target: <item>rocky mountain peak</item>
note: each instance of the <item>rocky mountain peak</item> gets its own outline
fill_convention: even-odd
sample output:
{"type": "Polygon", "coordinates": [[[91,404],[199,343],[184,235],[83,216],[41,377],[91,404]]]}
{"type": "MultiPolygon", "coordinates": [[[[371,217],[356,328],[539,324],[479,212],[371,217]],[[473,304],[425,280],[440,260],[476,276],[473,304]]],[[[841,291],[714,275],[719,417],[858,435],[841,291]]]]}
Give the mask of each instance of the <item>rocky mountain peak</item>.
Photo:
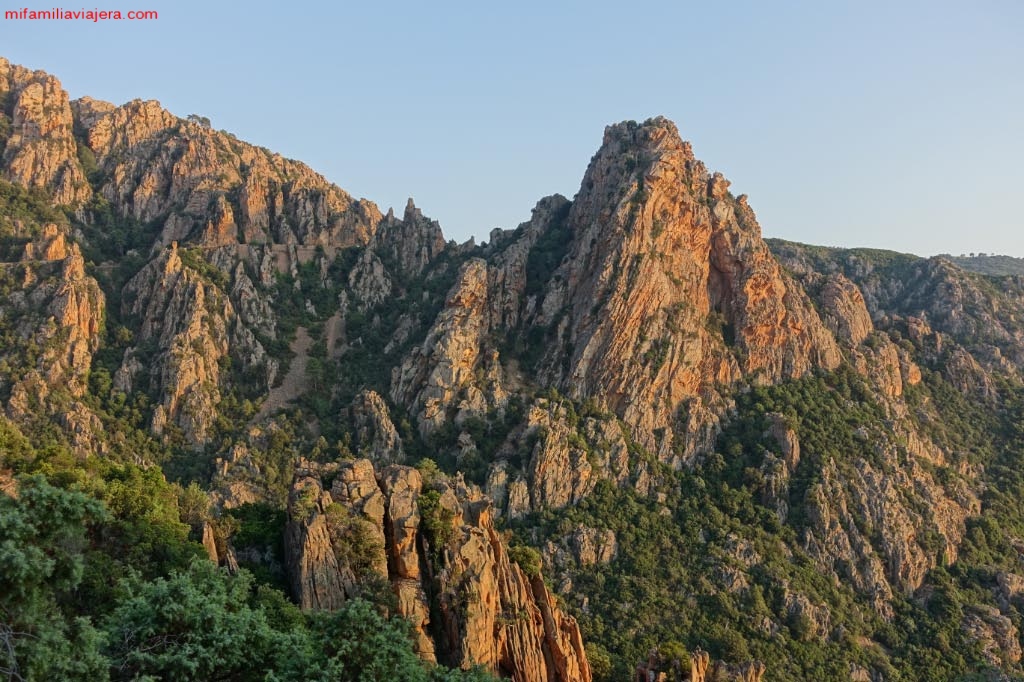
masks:
{"type": "Polygon", "coordinates": [[[665,151],[680,151],[690,160],[694,159],[692,148],[689,142],[683,140],[675,123],[663,116],[656,116],[641,123],[626,121],[610,125],[605,128],[603,143],[598,155],[605,153],[613,155],[643,150],[654,153],[665,151]]]}
{"type": "Polygon", "coordinates": [[[3,179],[31,188],[51,192],[55,204],[78,205],[87,200],[92,194],[77,154],[72,111],[68,96],[56,78],[42,71],[32,71],[20,66],[12,65],[5,59],[0,59],[0,119],[9,118],[10,122],[6,140],[0,136],[0,144],[6,143],[1,158],[3,179]]]}
{"type": "Polygon", "coordinates": [[[70,105],[75,119],[80,122],[81,126],[86,129],[91,129],[99,119],[117,108],[114,104],[87,96],[71,101],[70,105]]]}
{"type": "MultiPolygon", "coordinates": [[[[573,242],[547,291],[538,323],[557,326],[561,343],[551,346],[547,376],[577,399],[596,398],[634,428],[648,447],[668,459],[673,449],[671,432],[676,412],[684,402],[713,400],[712,386],[732,383],[746,376],[765,383],[800,376],[814,367],[836,367],[840,358],[836,343],[799,287],[781,269],[765,245],[751,208],[728,193],[729,182],[720,174],[710,175],[669,120],[657,117],[641,124],[627,122],[607,127],[602,145],[590,163],[567,220],[573,242]],[[658,442],[650,435],[656,431],[667,435],[658,442]]],[[[690,440],[673,448],[685,456],[706,446],[705,414],[686,427],[690,440]]]]}
{"type": "Polygon", "coordinates": [[[832,678],[800,657],[819,645],[857,680],[906,677],[941,654],[930,639],[938,632],[966,666],[990,665],[1019,673],[1021,604],[1020,415],[1024,410],[1024,280],[967,274],[947,259],[774,243],[770,253],[751,205],[722,174],[709,171],[667,118],[609,125],[574,198],[544,197],[517,229],[494,229],[485,244],[452,245],[413,201],[384,215],[300,164],[216,130],[202,117],[178,118],[155,101],[68,100],[56,78],[0,62],[0,419],[85,457],[97,455],[210,479],[213,518],[192,525],[214,560],[288,580],[304,608],[336,610],[357,596],[377,599],[410,622],[415,652],[428,661],[483,667],[521,682],[582,681],[596,679],[684,678],[761,680],[761,664],[725,665],[682,645],[700,643],[731,662],[764,655],[777,679],[832,678]],[[215,515],[231,515],[246,532],[229,533],[215,515]]]}
{"type": "Polygon", "coordinates": [[[413,199],[409,197],[402,220],[397,220],[392,211],[381,221],[372,240],[372,248],[393,273],[406,277],[414,277],[422,273],[427,266],[444,250],[446,245],[441,227],[438,222],[425,217],[420,209],[416,207],[413,199]]]}

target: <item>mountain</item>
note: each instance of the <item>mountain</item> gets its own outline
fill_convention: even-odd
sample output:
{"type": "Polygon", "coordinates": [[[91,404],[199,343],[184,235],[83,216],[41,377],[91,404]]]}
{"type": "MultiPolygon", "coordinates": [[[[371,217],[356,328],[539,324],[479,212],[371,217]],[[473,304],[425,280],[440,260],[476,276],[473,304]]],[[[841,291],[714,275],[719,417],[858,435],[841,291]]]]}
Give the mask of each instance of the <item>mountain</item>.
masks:
{"type": "MultiPolygon", "coordinates": [[[[496,675],[517,680],[728,679],[1020,679],[1024,577],[1021,446],[1024,280],[969,272],[950,260],[863,249],[832,249],[764,239],[749,201],[698,159],[665,118],[609,125],[574,197],[543,197],[517,229],[493,230],[484,244],[446,242],[440,226],[409,201],[401,217],[342,191],[305,166],[211,129],[201,117],[177,118],[155,102],[70,101],[57,79],[0,61],[0,389],[3,502],[22,525],[61,531],[14,534],[26,564],[59,549],[77,569],[62,582],[31,587],[10,569],[0,632],[11,645],[4,665],[45,677],[171,675],[184,640],[234,677],[369,679],[496,675]],[[248,644],[213,638],[219,627],[190,626],[164,597],[173,589],[230,633],[241,616],[259,624],[248,644]],[[32,631],[94,655],[88,674],[33,649],[32,631]],[[303,651],[305,673],[280,661],[281,650],[303,651]]],[[[193,666],[182,680],[211,674],[193,666]]]]}
{"type": "Polygon", "coordinates": [[[960,256],[942,255],[946,258],[963,269],[981,274],[999,276],[1019,276],[1024,275],[1024,259],[1009,256],[992,254],[979,254],[975,256],[960,256]]]}

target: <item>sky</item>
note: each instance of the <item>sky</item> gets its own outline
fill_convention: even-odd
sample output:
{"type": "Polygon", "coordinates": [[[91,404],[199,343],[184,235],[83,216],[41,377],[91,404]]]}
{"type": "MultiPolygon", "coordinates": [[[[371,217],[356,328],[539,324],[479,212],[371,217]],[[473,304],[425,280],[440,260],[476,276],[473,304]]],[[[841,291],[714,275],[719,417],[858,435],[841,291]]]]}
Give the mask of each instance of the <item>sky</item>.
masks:
{"type": "MultiPolygon", "coordinates": [[[[176,115],[200,114],[241,138],[305,162],[352,194],[401,211],[410,195],[425,214],[440,221],[447,238],[485,240],[493,227],[511,228],[526,220],[538,198],[558,192],[572,198],[608,123],[663,115],[673,120],[707,166],[728,176],[734,193],[747,193],[766,236],[825,245],[886,248],[925,255],[982,252],[1024,256],[1024,29],[1024,3],[1019,0],[758,1],[612,3],[601,0],[357,2],[170,0],[88,0],[87,5],[63,4],[64,9],[152,9],[160,18],[149,22],[18,22],[0,19],[0,56],[58,76],[73,98],[88,95],[120,104],[135,98],[156,99],[176,115]]],[[[33,10],[61,6],[61,0],[40,0],[33,10]]]]}

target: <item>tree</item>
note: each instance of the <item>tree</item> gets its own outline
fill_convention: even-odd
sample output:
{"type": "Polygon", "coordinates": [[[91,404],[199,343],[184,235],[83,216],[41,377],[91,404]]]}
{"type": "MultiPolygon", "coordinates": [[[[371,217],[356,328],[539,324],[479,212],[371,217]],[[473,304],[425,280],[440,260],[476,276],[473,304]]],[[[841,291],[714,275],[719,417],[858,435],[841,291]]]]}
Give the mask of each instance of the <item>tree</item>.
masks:
{"type": "Polygon", "coordinates": [[[494,678],[478,667],[468,671],[450,670],[443,667],[426,664],[417,657],[411,645],[408,622],[400,618],[387,619],[369,602],[357,598],[349,602],[337,612],[313,614],[313,628],[318,640],[324,643],[322,657],[309,663],[300,679],[321,680],[325,682],[389,682],[396,679],[405,682],[494,682],[494,678]]]}
{"type": "Polygon", "coordinates": [[[106,620],[108,650],[115,679],[134,679],[152,676],[168,680],[251,679],[253,670],[267,675],[291,667],[290,658],[300,659],[310,649],[305,630],[278,631],[271,627],[264,609],[248,604],[253,580],[245,570],[234,577],[205,559],[195,559],[186,570],[147,582],[129,580],[124,587],[129,595],[106,620]]]}
{"type": "Polygon", "coordinates": [[[590,665],[593,678],[596,682],[610,682],[612,678],[613,666],[612,658],[606,649],[599,644],[589,641],[586,645],[586,653],[587,659],[590,665]]]}
{"type": "Polygon", "coordinates": [[[107,517],[101,504],[79,492],[69,492],[52,486],[39,476],[20,479],[17,499],[0,494],[0,674],[12,680],[29,679],[103,680],[107,678],[105,663],[99,651],[100,635],[87,618],[68,618],[60,611],[59,601],[78,586],[83,574],[83,552],[87,544],[87,527],[107,517]]]}

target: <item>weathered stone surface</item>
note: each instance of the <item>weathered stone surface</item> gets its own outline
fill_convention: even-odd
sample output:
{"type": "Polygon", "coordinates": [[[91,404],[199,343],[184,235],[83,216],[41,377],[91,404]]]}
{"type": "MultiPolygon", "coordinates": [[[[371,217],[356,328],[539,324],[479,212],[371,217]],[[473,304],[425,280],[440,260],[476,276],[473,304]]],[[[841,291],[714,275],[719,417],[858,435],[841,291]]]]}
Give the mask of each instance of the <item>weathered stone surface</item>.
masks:
{"type": "Polygon", "coordinates": [[[559,587],[558,591],[563,594],[571,591],[571,576],[580,568],[597,564],[608,564],[616,558],[619,548],[617,538],[613,530],[588,527],[581,524],[572,531],[563,537],[546,541],[542,554],[545,571],[559,587]]]}
{"type": "Polygon", "coordinates": [[[63,229],[51,224],[43,226],[36,238],[26,244],[20,263],[0,263],[0,267],[23,271],[21,286],[12,291],[0,304],[0,319],[14,323],[14,341],[0,349],[0,359],[11,367],[0,379],[0,387],[10,391],[5,414],[17,422],[50,419],[62,426],[74,450],[81,455],[102,454],[106,448],[102,438],[103,426],[98,416],[78,401],[86,394],[94,354],[99,350],[103,333],[106,299],[97,281],[85,273],[84,260],[77,244],[69,243],[63,229]]]}
{"type": "MultiPolygon", "coordinates": [[[[216,414],[215,407],[220,399],[220,361],[229,351],[229,329],[235,313],[226,295],[183,263],[175,243],[128,282],[125,312],[143,320],[137,340],[156,344],[158,355],[146,364],[152,380],[159,387],[161,398],[158,414],[154,419],[153,431],[160,434],[168,420],[180,426],[189,442],[198,448],[206,439],[216,414]]],[[[136,372],[135,349],[129,349],[117,377],[118,385],[131,386],[129,376],[136,372]]]]}
{"type": "Polygon", "coordinates": [[[380,486],[385,495],[386,503],[384,526],[388,558],[388,567],[393,589],[399,600],[399,613],[413,623],[415,645],[420,656],[430,660],[436,660],[436,647],[429,634],[430,610],[421,569],[424,558],[420,551],[419,538],[421,517],[419,512],[418,499],[422,489],[422,479],[418,471],[409,467],[389,466],[380,473],[380,486]]]}
{"type": "Polygon", "coordinates": [[[439,596],[445,640],[441,648],[450,652],[464,665],[478,663],[521,682],[550,680],[563,681],[592,679],[576,621],[560,612],[539,576],[529,579],[518,566],[510,561],[500,537],[493,527],[489,501],[472,491],[465,490],[458,493],[464,524],[455,523],[453,540],[445,547],[443,565],[438,575],[441,591],[439,596]]]}
{"type": "Polygon", "coordinates": [[[712,662],[708,653],[699,649],[691,654],[688,669],[684,671],[682,662],[675,660],[667,660],[659,654],[658,650],[654,649],[649,652],[647,660],[639,663],[632,678],[634,682],[673,682],[685,680],[692,682],[761,682],[766,671],[766,666],[759,661],[737,664],[727,664],[721,661],[712,662]]]}
{"type": "Polygon", "coordinates": [[[389,411],[383,398],[373,390],[364,390],[357,396],[352,408],[358,446],[360,456],[368,458],[378,465],[383,465],[403,462],[405,457],[402,447],[402,440],[391,420],[389,411]]]}
{"type": "Polygon", "coordinates": [[[212,524],[208,521],[203,523],[202,532],[202,544],[210,561],[215,563],[219,563],[219,555],[213,528],[212,524]]]}
{"type": "Polygon", "coordinates": [[[526,466],[522,473],[510,478],[507,461],[500,459],[491,465],[485,489],[501,513],[515,519],[528,512],[562,508],[577,503],[589,494],[599,480],[609,480],[620,486],[634,486],[642,494],[646,494],[645,480],[636,463],[631,465],[626,436],[618,422],[612,416],[578,418],[561,402],[547,398],[537,398],[527,411],[523,425],[511,432],[498,454],[501,459],[518,453],[526,466]]]}
{"type": "Polygon", "coordinates": [[[795,471],[800,461],[800,443],[796,432],[785,416],[778,413],[772,413],[767,415],[770,425],[768,435],[778,443],[779,451],[786,466],[790,473],[795,471]]]}
{"type": "MultiPolygon", "coordinates": [[[[806,549],[822,566],[848,581],[860,592],[873,600],[875,608],[884,615],[891,615],[890,601],[894,591],[911,592],[922,584],[926,571],[941,561],[954,559],[963,536],[965,519],[980,512],[980,500],[964,487],[953,497],[915,460],[885,474],[866,461],[858,462],[855,469],[841,473],[833,459],[822,469],[822,481],[808,492],[807,511],[810,524],[804,540],[806,549]],[[903,491],[914,490],[926,502],[912,507],[904,502],[903,491]],[[875,533],[875,541],[863,535],[855,518],[866,519],[875,533]],[[941,552],[930,549],[933,532],[942,544],[941,552]]],[[[889,462],[896,462],[895,453],[884,453],[889,462]]]]}
{"type": "Polygon", "coordinates": [[[366,523],[382,541],[384,560],[374,560],[374,571],[387,577],[397,598],[398,612],[413,624],[414,646],[421,657],[465,667],[477,664],[520,682],[589,682],[591,676],[577,623],[559,610],[540,577],[529,578],[511,559],[492,521],[490,502],[476,489],[465,485],[460,479],[430,481],[431,490],[438,491],[439,508],[446,513],[432,522],[450,525],[442,545],[430,548],[419,504],[424,485],[418,470],[392,464],[376,474],[369,459],[330,465],[299,464],[290,497],[287,550],[290,575],[297,598],[305,608],[336,608],[357,588],[361,577],[345,564],[346,551],[334,518],[346,518],[333,508],[339,506],[366,523]],[[426,585],[432,584],[441,621],[432,627],[426,585]],[[323,491],[321,479],[328,474],[334,479],[330,492],[323,491]],[[441,632],[436,642],[430,633],[441,632]]]}
{"type": "Polygon", "coordinates": [[[967,636],[977,641],[981,647],[983,653],[989,664],[998,668],[1019,663],[1022,658],[1022,651],[1019,632],[1011,619],[1000,614],[998,610],[991,607],[977,605],[967,608],[961,628],[967,636]]]}
{"type": "Polygon", "coordinates": [[[1024,601],[1024,576],[1018,574],[1003,572],[999,572],[996,577],[998,587],[997,598],[1004,609],[1008,608],[1010,604],[1015,602],[1024,601]]]}
{"type": "Polygon", "coordinates": [[[370,248],[403,278],[411,278],[422,274],[429,264],[443,252],[446,246],[440,225],[436,221],[426,218],[409,198],[402,220],[397,220],[390,212],[380,223],[371,241],[370,248]]]}
{"type": "MultiPolygon", "coordinates": [[[[607,128],[603,145],[590,164],[568,218],[573,238],[568,257],[547,289],[537,324],[557,325],[559,342],[549,347],[547,378],[560,384],[573,398],[595,398],[631,426],[637,439],[665,460],[673,458],[673,423],[680,404],[706,393],[715,384],[729,384],[746,374],[758,381],[773,381],[800,376],[814,367],[834,367],[839,361],[838,348],[799,287],[782,272],[761,238],[759,228],[744,198],[733,199],[722,176],[710,176],[668,120],[654,119],[643,124],[625,123],[607,128]],[[654,432],[666,434],[655,441],[654,432]]],[[[676,451],[687,452],[685,442],[676,451]]]]}
{"type": "Polygon", "coordinates": [[[480,415],[502,406],[504,394],[500,389],[500,368],[495,354],[485,354],[483,346],[487,325],[487,264],[483,259],[472,258],[462,266],[455,284],[448,294],[445,305],[425,338],[392,374],[391,396],[397,403],[407,405],[417,417],[420,432],[425,435],[432,433],[457,411],[467,415],[480,415]],[[477,384],[476,369],[489,360],[491,378],[482,389],[477,384]]]}
{"type": "Polygon", "coordinates": [[[544,282],[530,282],[527,266],[531,251],[544,234],[564,224],[567,219],[571,203],[562,195],[554,195],[540,200],[533,209],[530,221],[522,224],[514,231],[503,232],[498,230],[492,233],[488,256],[489,326],[494,329],[515,329],[525,320],[536,315],[539,293],[528,293],[528,286],[539,287],[544,282]]]}
{"type": "Polygon", "coordinates": [[[392,560],[395,572],[398,577],[416,579],[420,578],[420,566],[421,558],[417,544],[417,536],[420,520],[417,500],[422,489],[422,480],[418,471],[407,467],[390,466],[381,472],[381,487],[387,499],[385,534],[392,549],[392,560]]]}
{"type": "Polygon", "coordinates": [[[339,564],[326,512],[332,501],[331,496],[323,490],[318,470],[307,463],[297,468],[288,503],[288,523],[286,533],[286,552],[288,560],[288,570],[293,592],[302,608],[329,610],[340,608],[346,600],[346,586],[354,582],[350,567],[339,564]]]}
{"type": "Polygon", "coordinates": [[[51,193],[55,204],[78,206],[91,197],[92,193],[79,160],[74,135],[74,122],[68,96],[57,79],[41,71],[31,71],[0,57],[0,101],[10,101],[11,126],[0,164],[3,178],[26,187],[45,190],[51,193]]]}
{"type": "Polygon", "coordinates": [[[392,294],[392,282],[382,262],[373,250],[367,249],[362,254],[349,275],[349,287],[359,303],[359,307],[364,310],[382,303],[392,294]]]}
{"type": "Polygon", "coordinates": [[[307,167],[197,123],[180,119],[163,109],[158,102],[136,100],[109,110],[81,107],[81,122],[103,178],[100,193],[119,213],[146,222],[159,219],[164,222],[163,246],[192,237],[209,247],[234,243],[240,235],[247,244],[276,243],[333,249],[367,243],[382,215],[370,202],[356,201],[307,167]],[[224,202],[229,194],[238,194],[239,215],[224,202]]]}
{"type": "Polygon", "coordinates": [[[215,471],[211,484],[211,502],[214,507],[220,509],[232,509],[246,504],[269,501],[265,493],[266,487],[264,473],[247,446],[241,443],[234,443],[226,457],[215,459],[215,471]]]}
{"type": "MultiPolygon", "coordinates": [[[[320,272],[321,285],[337,270],[330,266],[346,247],[366,247],[343,264],[355,262],[325,323],[329,360],[363,340],[345,338],[346,316],[415,294],[383,352],[415,346],[395,369],[388,390],[426,437],[455,426],[458,461],[486,466],[495,509],[461,480],[426,482],[451,515],[451,541],[430,548],[419,504],[425,483],[408,467],[379,468],[405,459],[400,438],[382,396],[365,390],[348,411],[358,456],[368,458],[335,465],[301,464],[290,499],[289,548],[295,592],[308,607],[333,609],[376,577],[388,579],[423,657],[477,663],[522,680],[542,669],[551,679],[585,676],[575,624],[560,615],[536,577],[527,578],[509,561],[490,520],[491,513],[518,517],[583,501],[601,479],[664,502],[666,476],[626,442],[636,442],[670,465],[699,467],[730,413],[732,391],[835,367],[843,355],[862,377],[879,424],[855,431],[858,444],[871,444],[852,458],[847,452],[823,463],[803,502],[792,500],[791,482],[820,464],[810,442],[802,453],[792,415],[768,414],[759,498],[783,523],[792,504],[804,503],[803,546],[820,570],[867,596],[884,617],[891,613],[893,595],[927,588],[926,572],[939,564],[957,561],[967,519],[979,513],[984,470],[926,427],[937,419],[932,382],[943,380],[972,399],[996,404],[1024,367],[1024,300],[1017,281],[978,278],[943,260],[785,247],[782,269],[763,241],[746,197],[733,197],[723,175],[709,173],[665,119],[611,126],[572,203],[560,196],[544,198],[517,230],[491,232],[489,244],[450,246],[411,201],[401,219],[354,199],[304,166],[136,100],[120,107],[86,98],[70,103],[58,82],[0,60],[2,177],[77,209],[74,232],[58,225],[12,224],[17,236],[31,238],[18,262],[1,265],[18,276],[0,314],[16,321],[12,345],[0,350],[0,361],[30,349],[32,361],[0,377],[5,414],[17,420],[44,419],[58,426],[78,454],[103,453],[103,421],[85,399],[90,372],[104,338],[104,298],[85,261],[92,198],[141,234],[160,234],[130,254],[149,263],[124,287],[122,317],[133,337],[112,388],[127,393],[150,387],[157,394],[151,429],[207,446],[233,370],[262,368],[269,389],[278,371],[258,339],[279,338],[277,274],[295,277],[296,293],[306,287],[309,272],[320,272]],[[525,413],[495,452],[474,433],[497,426],[511,396],[525,413]],[[434,321],[437,282],[457,277],[434,321]],[[537,395],[556,388],[575,403],[537,395]]],[[[261,412],[246,441],[218,451],[213,499],[218,510],[267,499],[266,471],[255,460],[261,412]]],[[[974,608],[965,616],[964,630],[980,640],[994,665],[1017,661],[1011,610],[1021,601],[1020,577],[1006,572],[988,587],[1002,614],[974,608]]],[[[613,559],[618,540],[587,526],[552,540],[544,561],[554,571],[613,559]]],[[[832,636],[828,608],[818,598],[788,591],[782,602],[791,617],[812,622],[817,639],[832,636]]],[[[738,549],[709,570],[714,583],[740,594],[754,560],[738,549]]],[[[729,673],[752,680],[764,671],[750,666],[729,673]]],[[[759,626],[769,636],[782,627],[771,618],[759,626]]],[[[705,660],[701,676],[726,672],[705,660]]],[[[112,263],[89,264],[107,275],[112,263]]]]}
{"type": "Polygon", "coordinates": [[[825,312],[823,320],[836,336],[850,344],[856,346],[863,342],[873,330],[873,324],[862,294],[858,287],[841,274],[836,273],[827,277],[820,296],[825,312]]]}
{"type": "Polygon", "coordinates": [[[956,348],[952,352],[944,368],[944,375],[959,391],[985,399],[991,398],[995,391],[990,378],[970,352],[962,348],[956,348]]]}

